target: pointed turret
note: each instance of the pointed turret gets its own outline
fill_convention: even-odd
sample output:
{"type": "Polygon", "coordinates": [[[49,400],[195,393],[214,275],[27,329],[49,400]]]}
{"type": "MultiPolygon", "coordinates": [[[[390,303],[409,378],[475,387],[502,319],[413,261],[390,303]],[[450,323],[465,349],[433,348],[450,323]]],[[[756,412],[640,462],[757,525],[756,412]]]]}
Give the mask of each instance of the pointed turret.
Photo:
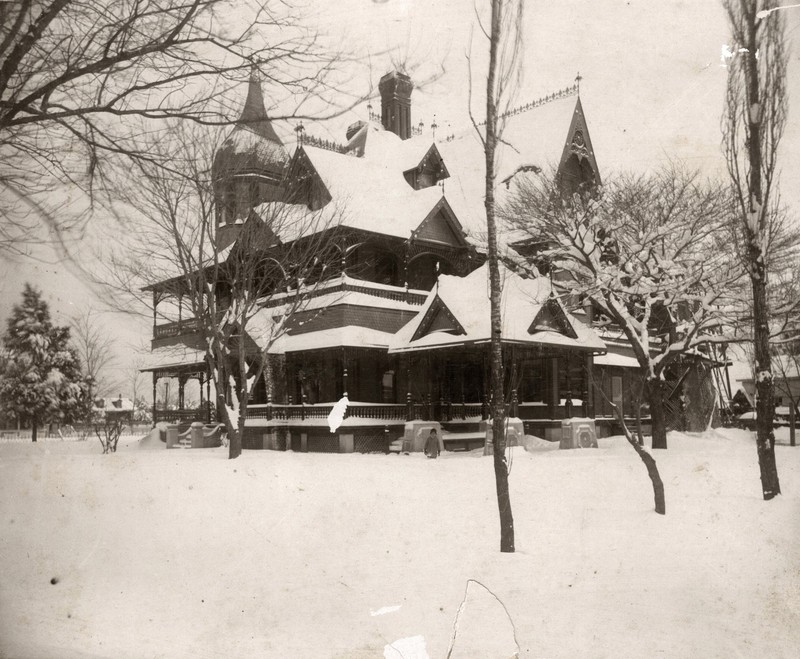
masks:
{"type": "MultiPolygon", "coordinates": [[[[561,186],[565,193],[570,194],[581,189],[591,189],[601,184],[601,179],[580,97],[579,91],[558,170],[558,174],[561,186]]],[[[581,78],[579,74],[575,81],[579,84],[581,78]]]]}
{"type": "Polygon", "coordinates": [[[243,126],[248,128],[253,132],[282,147],[283,143],[276,133],[270,121],[264,104],[261,84],[255,69],[253,69],[250,76],[246,100],[240,116],[236,122],[237,126],[243,126]]]}
{"type": "Polygon", "coordinates": [[[282,200],[283,196],[283,178],[289,155],[271,123],[265,108],[261,83],[254,68],[250,76],[245,104],[233,130],[216,152],[212,169],[216,197],[217,239],[218,247],[222,249],[234,241],[242,224],[247,220],[253,208],[265,202],[282,200]]]}

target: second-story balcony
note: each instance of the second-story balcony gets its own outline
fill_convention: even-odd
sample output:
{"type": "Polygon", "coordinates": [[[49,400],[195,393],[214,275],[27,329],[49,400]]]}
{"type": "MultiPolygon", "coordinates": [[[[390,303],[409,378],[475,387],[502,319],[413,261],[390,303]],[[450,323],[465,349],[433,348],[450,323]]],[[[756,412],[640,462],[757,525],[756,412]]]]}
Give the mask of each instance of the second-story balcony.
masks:
{"type": "Polygon", "coordinates": [[[155,326],[153,332],[153,340],[180,336],[188,334],[194,334],[197,330],[197,321],[193,318],[159,324],[155,326]]]}

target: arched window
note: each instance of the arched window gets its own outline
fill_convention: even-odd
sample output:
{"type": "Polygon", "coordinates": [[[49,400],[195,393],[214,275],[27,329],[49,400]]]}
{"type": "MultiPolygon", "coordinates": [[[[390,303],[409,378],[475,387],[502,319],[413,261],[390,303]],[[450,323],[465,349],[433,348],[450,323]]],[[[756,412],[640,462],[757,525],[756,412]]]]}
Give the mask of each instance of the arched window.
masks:
{"type": "Polygon", "coordinates": [[[397,286],[402,285],[398,260],[397,256],[388,250],[369,244],[363,244],[352,250],[347,256],[347,274],[353,277],[382,284],[397,286]]]}
{"type": "Polygon", "coordinates": [[[421,290],[431,290],[436,282],[437,276],[437,262],[439,274],[449,275],[455,272],[449,261],[436,254],[425,253],[414,257],[409,261],[407,271],[407,276],[409,288],[421,290]]]}

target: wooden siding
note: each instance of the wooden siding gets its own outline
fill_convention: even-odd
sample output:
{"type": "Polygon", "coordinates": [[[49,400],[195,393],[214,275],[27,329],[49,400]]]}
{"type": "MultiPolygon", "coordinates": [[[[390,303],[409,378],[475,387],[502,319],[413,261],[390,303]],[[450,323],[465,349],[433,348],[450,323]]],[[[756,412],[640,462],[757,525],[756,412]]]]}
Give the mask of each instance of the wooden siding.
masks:
{"type": "Polygon", "coordinates": [[[376,307],[368,307],[346,304],[332,306],[322,310],[308,310],[295,314],[289,324],[289,334],[294,335],[348,326],[358,326],[391,333],[395,333],[415,316],[418,312],[393,309],[388,309],[376,307]]]}

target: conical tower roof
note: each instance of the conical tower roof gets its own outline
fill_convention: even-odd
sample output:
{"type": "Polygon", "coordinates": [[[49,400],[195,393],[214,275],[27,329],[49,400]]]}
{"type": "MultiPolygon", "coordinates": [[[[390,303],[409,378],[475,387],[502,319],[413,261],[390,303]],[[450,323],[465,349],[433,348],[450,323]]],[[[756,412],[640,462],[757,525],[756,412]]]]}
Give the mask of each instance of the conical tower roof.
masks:
{"type": "Polygon", "coordinates": [[[244,106],[234,128],[217,151],[214,161],[214,174],[216,179],[228,174],[252,172],[276,175],[282,172],[289,158],[288,153],[272,125],[265,108],[261,84],[254,70],[250,77],[247,95],[244,106]]]}
{"type": "Polygon", "coordinates": [[[241,115],[236,121],[237,127],[241,126],[281,146],[284,145],[276,133],[270,121],[265,108],[261,84],[255,71],[253,71],[250,76],[247,95],[241,115]]]}

